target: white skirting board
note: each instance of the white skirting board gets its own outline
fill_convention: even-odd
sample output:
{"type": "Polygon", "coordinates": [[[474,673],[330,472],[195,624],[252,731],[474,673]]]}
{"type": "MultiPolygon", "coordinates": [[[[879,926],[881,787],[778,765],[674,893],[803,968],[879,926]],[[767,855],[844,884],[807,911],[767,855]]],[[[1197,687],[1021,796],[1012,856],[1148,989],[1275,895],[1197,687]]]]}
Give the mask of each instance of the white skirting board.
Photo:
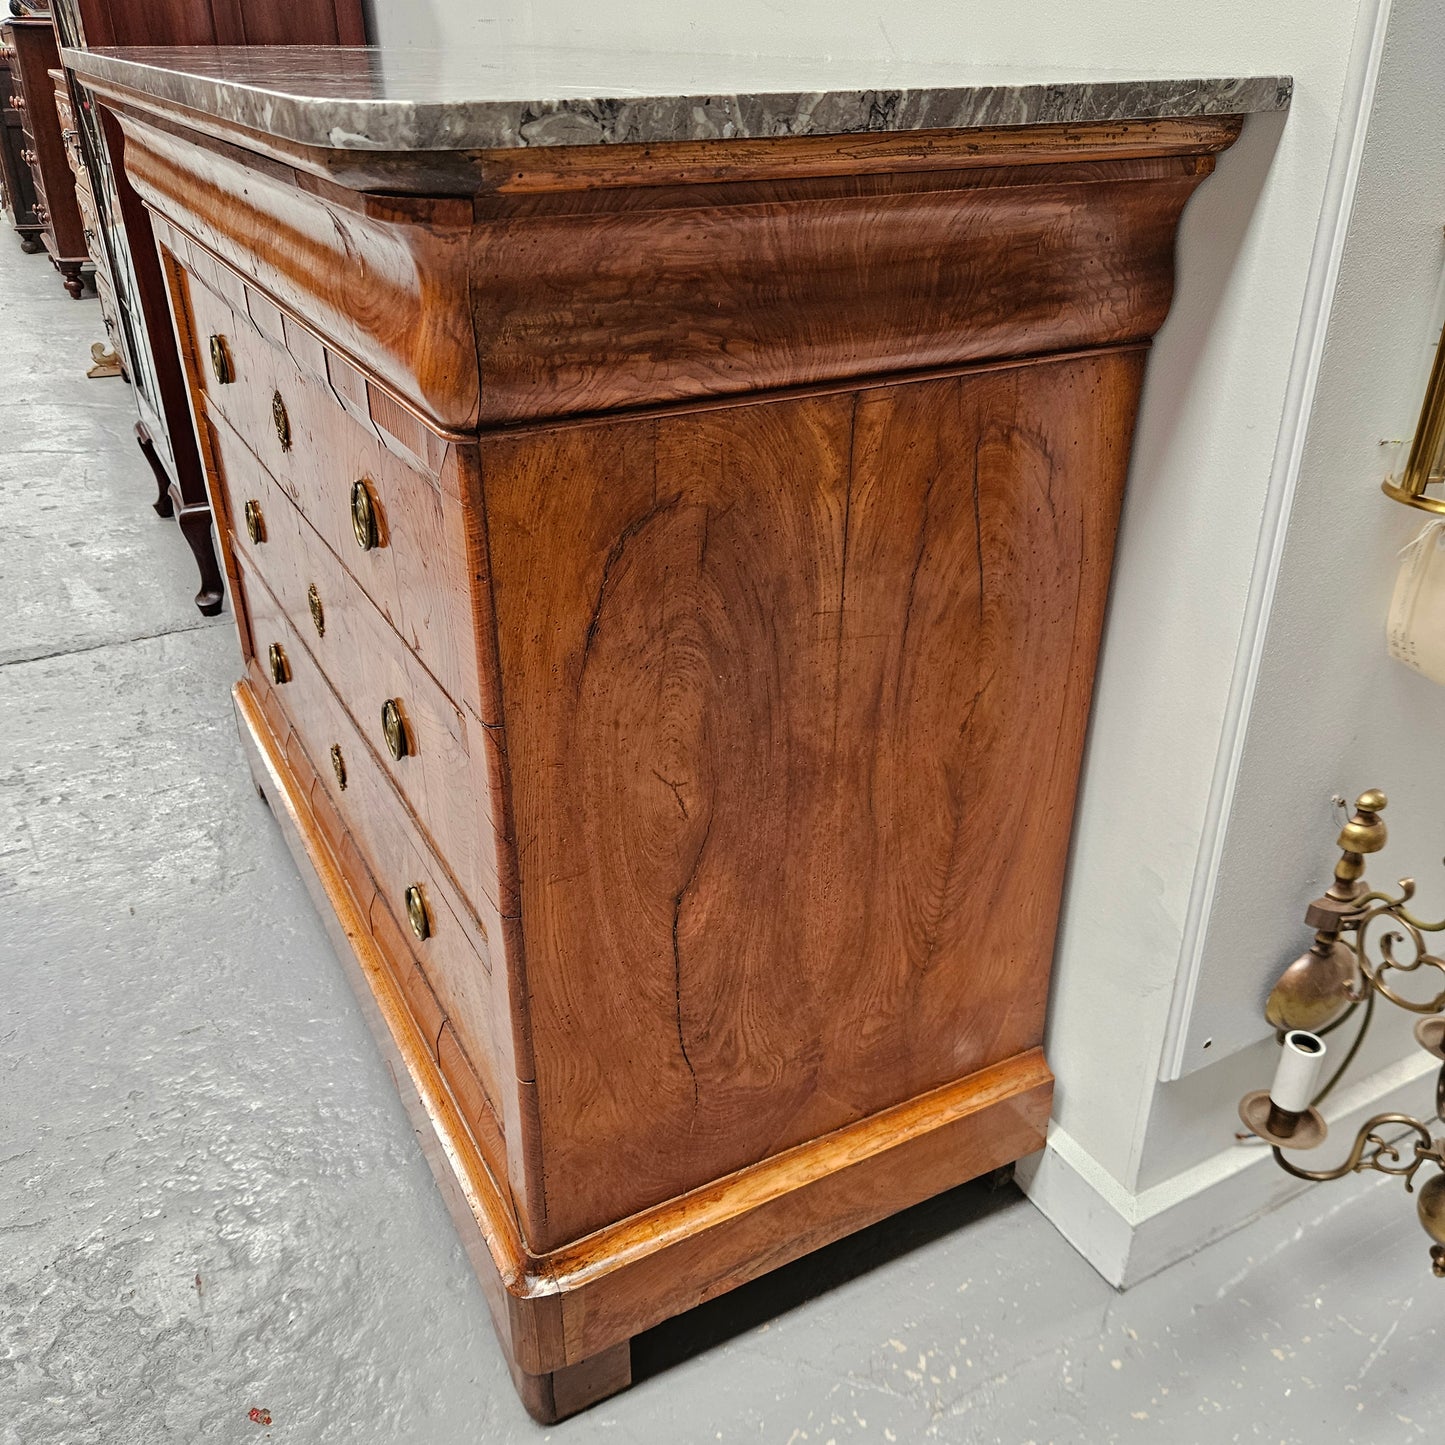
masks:
{"type": "MultiPolygon", "coordinates": [[[[1313,1185],[1289,1176],[1276,1166],[1270,1149],[1259,1143],[1234,1144],[1186,1172],[1138,1193],[1131,1193],[1097,1164],[1066,1131],[1054,1126],[1045,1149],[1017,1163],[1016,1180],[1031,1201],[1108,1282],[1123,1290],[1204,1247],[1308,1188],[1348,1188],[1348,1183],[1313,1185]]],[[[1430,1056],[1419,1054],[1388,1066],[1341,1093],[1325,1112],[1330,1128],[1330,1139],[1310,1155],[1295,1156],[1304,1168],[1333,1167],[1346,1156],[1358,1126],[1373,1114],[1399,1111],[1426,1118],[1434,1105],[1430,1079],[1440,1065],[1430,1056]]]]}

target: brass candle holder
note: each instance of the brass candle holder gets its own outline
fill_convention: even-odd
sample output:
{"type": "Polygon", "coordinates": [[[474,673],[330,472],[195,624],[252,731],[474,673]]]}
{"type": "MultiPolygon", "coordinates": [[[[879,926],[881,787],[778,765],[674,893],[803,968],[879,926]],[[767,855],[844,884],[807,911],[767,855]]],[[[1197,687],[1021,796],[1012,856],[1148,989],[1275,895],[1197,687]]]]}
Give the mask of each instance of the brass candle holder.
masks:
{"type": "MultiPolygon", "coordinates": [[[[1336,843],[1341,852],[1330,888],[1308,906],[1304,922],[1316,932],[1311,948],[1284,970],[1267,1000],[1265,1016],[1281,1035],[1281,1064],[1271,1089],[1251,1092],[1240,1101],[1239,1115],[1250,1131],[1271,1145],[1278,1166],[1297,1178],[1321,1182],[1368,1170],[1403,1178],[1408,1192],[1415,1192],[1415,1175],[1429,1163],[1445,1171],[1445,1138],[1433,1138],[1431,1126],[1445,1121],[1445,1066],[1437,1074],[1434,1113],[1425,1120],[1394,1112],[1377,1114],[1363,1123],[1346,1158],[1333,1169],[1304,1170],[1285,1157],[1284,1150],[1311,1150],[1324,1143],[1329,1131],[1318,1106],[1351,1065],[1369,1028],[1377,996],[1420,1017],[1414,1032],[1421,1047],[1445,1064],[1445,988],[1424,1003],[1404,997],[1391,984],[1396,975],[1436,970],[1445,982],[1445,960],[1430,953],[1424,935],[1445,931],[1445,919],[1431,923],[1416,917],[1408,907],[1416,889],[1413,879],[1400,880],[1398,895],[1371,890],[1364,879],[1365,857],[1383,848],[1387,834],[1381,816],[1388,799],[1376,789],[1361,794],[1336,843]],[[1328,1048],[1324,1039],[1360,1012],[1360,1027],[1341,1063],[1322,1088],[1315,1089],[1328,1048]]],[[[1433,1242],[1429,1252],[1436,1277],[1445,1277],[1445,1173],[1436,1173],[1418,1190],[1417,1209],[1421,1224],[1433,1242]]]]}
{"type": "Polygon", "coordinates": [[[1404,470],[1398,477],[1392,476],[1382,483],[1382,490],[1390,497],[1407,505],[1439,515],[1445,514],[1445,498],[1427,494],[1426,488],[1445,479],[1445,330],[1435,347],[1424,399],[1404,470]]]}

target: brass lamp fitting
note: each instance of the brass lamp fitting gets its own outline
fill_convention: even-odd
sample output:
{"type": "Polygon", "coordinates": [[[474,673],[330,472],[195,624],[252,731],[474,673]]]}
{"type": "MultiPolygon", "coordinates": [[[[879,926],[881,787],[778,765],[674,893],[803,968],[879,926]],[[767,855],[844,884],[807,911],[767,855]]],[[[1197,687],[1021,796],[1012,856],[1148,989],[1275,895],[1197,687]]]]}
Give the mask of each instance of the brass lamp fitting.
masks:
{"type": "Polygon", "coordinates": [[[1358,797],[1355,811],[1336,839],[1341,852],[1330,888],[1307,907],[1305,923],[1317,930],[1313,946],[1284,970],[1266,1002],[1265,1017],[1277,1031],[1304,1030],[1317,1032],[1340,1020],[1358,998],[1359,971],[1353,949],[1340,940],[1347,919],[1353,915],[1366,888],[1363,880],[1365,856],[1383,849],[1388,834],[1380,815],[1389,801],[1380,790],[1368,790],[1358,797]]]}
{"type": "MultiPolygon", "coordinates": [[[[1239,1115],[1251,1132],[1271,1145],[1277,1164],[1291,1175],[1314,1182],[1371,1170],[1403,1178],[1412,1193],[1415,1176],[1427,1162],[1445,1170],[1445,1138],[1434,1139],[1430,1127],[1445,1118],[1445,988],[1428,1002],[1418,1002],[1394,992],[1391,975],[1428,969],[1445,976],[1445,960],[1428,952],[1424,935],[1445,930],[1445,920],[1427,923],[1408,910],[1416,888],[1412,879],[1401,879],[1399,895],[1371,891],[1364,878],[1365,857],[1383,848],[1388,833],[1380,816],[1388,802],[1382,791],[1362,792],[1336,843],[1341,851],[1330,888],[1306,908],[1305,923],[1316,932],[1312,946],[1284,970],[1266,1002],[1265,1017],[1281,1033],[1282,1061],[1272,1089],[1249,1092],[1240,1102],[1239,1115]],[[1421,1016],[1414,1033],[1420,1046],[1443,1063],[1436,1082],[1435,1111],[1425,1120],[1398,1113],[1377,1114],[1362,1125],[1347,1158],[1334,1169],[1304,1170],[1285,1158],[1283,1149],[1313,1149],[1323,1142],[1328,1132],[1317,1106],[1352,1063],[1370,1023],[1376,995],[1421,1016]],[[1325,1047],[1318,1035],[1335,1027],[1361,1003],[1364,1018],[1340,1069],[1315,1093],[1325,1047]],[[1377,959],[1371,956],[1372,928],[1382,919],[1377,959]],[[1408,942],[1413,956],[1397,957],[1396,948],[1408,942]]],[[[1429,1253],[1434,1274],[1445,1279],[1445,1174],[1435,1174],[1421,1188],[1416,1208],[1422,1226],[1433,1242],[1429,1253]]]]}

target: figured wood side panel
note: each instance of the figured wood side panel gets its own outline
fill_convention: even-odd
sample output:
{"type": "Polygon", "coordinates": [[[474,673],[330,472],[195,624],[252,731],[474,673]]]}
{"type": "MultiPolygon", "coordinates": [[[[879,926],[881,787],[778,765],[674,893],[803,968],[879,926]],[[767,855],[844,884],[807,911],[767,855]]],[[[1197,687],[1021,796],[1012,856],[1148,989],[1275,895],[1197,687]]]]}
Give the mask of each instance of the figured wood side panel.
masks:
{"type": "Polygon", "coordinates": [[[778,1151],[1038,1045],[1087,706],[1144,352],[1132,350],[812,397],[484,440],[483,461],[545,1200],[523,1224],[533,1248],[551,1247],[778,1151]]]}

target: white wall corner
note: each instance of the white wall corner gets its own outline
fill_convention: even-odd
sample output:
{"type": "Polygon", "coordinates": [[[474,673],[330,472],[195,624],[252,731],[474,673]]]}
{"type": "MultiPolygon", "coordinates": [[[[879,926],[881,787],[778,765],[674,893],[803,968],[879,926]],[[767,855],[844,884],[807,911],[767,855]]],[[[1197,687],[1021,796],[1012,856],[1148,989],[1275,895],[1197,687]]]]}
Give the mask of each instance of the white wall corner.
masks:
{"type": "MultiPolygon", "coordinates": [[[[1189,1047],[1190,1023],[1201,970],[1256,688],[1322,363],[1332,307],[1349,230],[1392,7],[1392,0],[1361,0],[1342,97],[1261,524],[1259,539],[1185,916],[1179,962],[1160,1059],[1159,1078],[1167,1082],[1205,1064],[1205,1056],[1189,1047]]],[[[1211,1055],[1215,1062],[1227,1048],[1211,1055]]]]}
{"type": "MultiPolygon", "coordinates": [[[[1365,1187],[1360,1178],[1313,1186],[1286,1174],[1275,1165],[1271,1151],[1256,1143],[1233,1144],[1195,1166],[1142,1192],[1132,1193],[1106,1170],[1066,1131],[1053,1125],[1044,1149],[1017,1163],[1016,1178],[1025,1195],[1109,1283],[1122,1290],[1187,1257],[1310,1187],[1340,1190],[1365,1187]]],[[[1331,1167],[1344,1157],[1360,1125],[1375,1112],[1420,1112],[1433,1098],[1425,1082],[1438,1066],[1432,1057],[1419,1053],[1383,1068],[1341,1093],[1326,1112],[1331,1134],[1316,1158],[1301,1158],[1305,1167],[1331,1167]]],[[[1409,1211],[1402,1189],[1402,1210],[1409,1211]]]]}

